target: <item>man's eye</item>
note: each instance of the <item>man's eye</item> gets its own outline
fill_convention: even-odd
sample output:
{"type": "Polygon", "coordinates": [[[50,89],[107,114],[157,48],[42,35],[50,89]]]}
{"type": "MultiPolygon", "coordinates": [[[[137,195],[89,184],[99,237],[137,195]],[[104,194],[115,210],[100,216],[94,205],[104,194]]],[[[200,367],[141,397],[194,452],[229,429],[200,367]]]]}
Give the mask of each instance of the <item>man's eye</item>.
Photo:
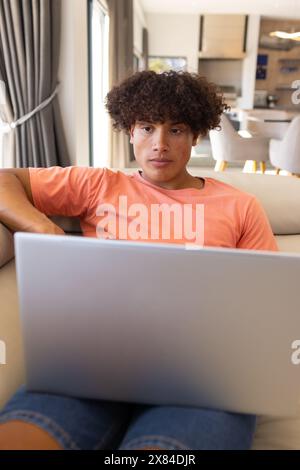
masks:
{"type": "Polygon", "coordinates": [[[172,128],[171,131],[172,134],[179,134],[183,131],[181,129],[177,128],[172,128]]]}
{"type": "Polygon", "coordinates": [[[151,127],[149,126],[145,126],[141,128],[147,133],[150,133],[151,129],[151,127]]]}

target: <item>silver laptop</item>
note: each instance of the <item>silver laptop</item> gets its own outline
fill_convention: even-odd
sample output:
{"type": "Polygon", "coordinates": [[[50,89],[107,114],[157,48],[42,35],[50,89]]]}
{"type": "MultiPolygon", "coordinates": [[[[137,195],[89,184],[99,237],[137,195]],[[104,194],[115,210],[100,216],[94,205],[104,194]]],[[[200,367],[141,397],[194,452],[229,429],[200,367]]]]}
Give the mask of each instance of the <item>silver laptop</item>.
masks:
{"type": "Polygon", "coordinates": [[[97,399],[151,404],[193,406],[256,414],[289,415],[300,409],[300,347],[297,342],[300,338],[300,255],[225,249],[192,249],[188,246],[91,239],[79,237],[42,235],[19,233],[15,237],[18,287],[24,342],[27,384],[29,390],[97,399]]]}

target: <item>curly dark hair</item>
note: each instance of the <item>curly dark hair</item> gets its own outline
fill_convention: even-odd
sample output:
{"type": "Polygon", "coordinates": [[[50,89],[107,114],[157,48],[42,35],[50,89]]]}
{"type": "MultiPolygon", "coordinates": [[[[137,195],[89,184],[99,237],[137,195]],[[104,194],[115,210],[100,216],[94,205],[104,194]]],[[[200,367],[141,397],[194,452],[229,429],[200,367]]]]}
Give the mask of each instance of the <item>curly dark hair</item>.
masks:
{"type": "Polygon", "coordinates": [[[193,73],[172,71],[159,73],[152,71],[142,71],[134,74],[115,87],[106,96],[106,107],[113,121],[113,127],[117,130],[124,130],[128,132],[137,121],[154,122],[164,122],[168,120],[175,122],[182,122],[188,125],[194,134],[206,135],[208,131],[219,126],[221,113],[228,108],[220,91],[215,84],[208,82],[206,78],[193,73]]]}

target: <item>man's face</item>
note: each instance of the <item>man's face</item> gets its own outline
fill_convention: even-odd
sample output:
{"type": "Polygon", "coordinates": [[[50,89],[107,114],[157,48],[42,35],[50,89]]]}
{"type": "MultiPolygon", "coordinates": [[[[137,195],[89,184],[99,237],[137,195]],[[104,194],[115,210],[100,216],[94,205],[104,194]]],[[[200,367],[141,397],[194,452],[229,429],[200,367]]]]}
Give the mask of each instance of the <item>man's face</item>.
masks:
{"type": "Polygon", "coordinates": [[[142,167],[144,175],[154,182],[165,182],[173,180],[180,176],[186,172],[186,166],[189,160],[192,146],[196,145],[197,137],[192,132],[188,125],[181,123],[174,123],[170,121],[162,123],[138,122],[130,129],[130,141],[133,145],[135,157],[138,163],[142,167]]]}

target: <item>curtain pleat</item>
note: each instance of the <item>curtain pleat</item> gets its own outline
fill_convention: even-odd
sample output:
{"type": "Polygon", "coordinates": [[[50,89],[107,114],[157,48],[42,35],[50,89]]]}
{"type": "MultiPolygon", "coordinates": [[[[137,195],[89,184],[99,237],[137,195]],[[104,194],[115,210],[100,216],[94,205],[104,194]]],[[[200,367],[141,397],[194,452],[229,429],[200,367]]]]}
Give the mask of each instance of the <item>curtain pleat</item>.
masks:
{"type": "MultiPolygon", "coordinates": [[[[28,8],[23,9],[24,31],[24,35],[27,39],[25,43],[26,76],[27,88],[27,96],[28,100],[27,105],[27,109],[33,109],[36,107],[35,94],[35,82],[34,59],[34,54],[31,52],[34,50],[32,6],[30,3],[28,8]]],[[[29,140],[28,157],[28,166],[36,167],[39,163],[38,150],[41,144],[38,138],[38,130],[35,116],[29,120],[28,125],[29,140]]]]}

